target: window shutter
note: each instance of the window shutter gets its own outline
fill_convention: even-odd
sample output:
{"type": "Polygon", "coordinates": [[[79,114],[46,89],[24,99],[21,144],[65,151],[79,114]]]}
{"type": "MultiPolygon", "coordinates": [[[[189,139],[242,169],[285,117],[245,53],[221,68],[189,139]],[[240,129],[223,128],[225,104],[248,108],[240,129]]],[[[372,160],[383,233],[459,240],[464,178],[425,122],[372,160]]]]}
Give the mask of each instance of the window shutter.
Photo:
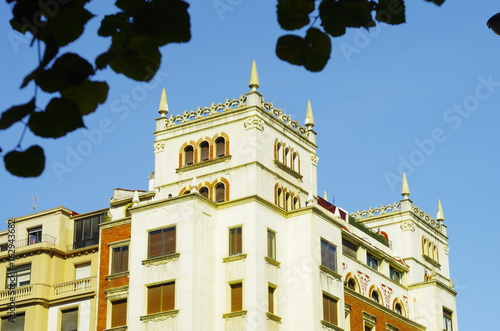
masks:
{"type": "Polygon", "coordinates": [[[225,142],[224,138],[221,137],[216,140],[216,151],[217,157],[224,156],[225,154],[225,142]]]}
{"type": "Polygon", "coordinates": [[[111,326],[112,327],[125,326],[126,324],[127,302],[126,298],[125,300],[120,300],[112,302],[111,326]]]}
{"type": "Polygon", "coordinates": [[[158,286],[154,286],[148,287],[148,306],[147,310],[148,314],[156,313],[161,311],[161,285],[156,285],[158,286]]]}
{"type": "Polygon", "coordinates": [[[323,306],[324,320],[334,324],[336,325],[338,324],[337,313],[337,300],[334,299],[326,295],[323,295],[323,306]]]}
{"type": "Polygon", "coordinates": [[[89,263],[85,263],[87,264],[83,264],[75,266],[75,279],[80,279],[90,277],[91,273],[91,264],[89,263]]]}
{"type": "Polygon", "coordinates": [[[112,264],[112,268],[111,273],[117,273],[121,271],[120,264],[121,251],[121,247],[117,248],[113,248],[112,264]]]}
{"type": "Polygon", "coordinates": [[[169,227],[171,228],[163,229],[163,243],[164,247],[163,254],[166,254],[175,253],[176,245],[176,228],[174,227],[169,227]]]}
{"type": "Polygon", "coordinates": [[[121,271],[128,271],[128,263],[129,247],[127,246],[123,246],[122,248],[121,265],[121,271]]]}
{"type": "Polygon", "coordinates": [[[209,158],[209,146],[208,142],[204,142],[200,144],[200,153],[201,159],[202,161],[210,159],[209,158]]]}
{"type": "Polygon", "coordinates": [[[270,286],[268,288],[268,312],[274,314],[274,296],[275,288],[274,288],[270,286]]]}
{"type": "Polygon", "coordinates": [[[171,283],[163,284],[162,287],[162,311],[164,311],[173,310],[175,306],[175,284],[176,283],[172,282],[171,283]]]}
{"type": "Polygon", "coordinates": [[[155,231],[151,231],[149,234],[149,257],[153,257],[158,256],[162,254],[161,250],[162,248],[162,239],[161,230],[157,230],[155,231]]]}
{"type": "Polygon", "coordinates": [[[192,146],[189,146],[184,149],[185,159],[185,165],[189,165],[193,163],[193,151],[194,151],[192,146]]]}
{"type": "Polygon", "coordinates": [[[237,283],[239,284],[234,284],[230,285],[231,287],[231,312],[240,311],[242,310],[242,283],[237,283]]]}
{"type": "Polygon", "coordinates": [[[217,184],[215,189],[216,191],[216,202],[224,202],[225,200],[225,185],[222,183],[218,183],[220,184],[217,184]]]}

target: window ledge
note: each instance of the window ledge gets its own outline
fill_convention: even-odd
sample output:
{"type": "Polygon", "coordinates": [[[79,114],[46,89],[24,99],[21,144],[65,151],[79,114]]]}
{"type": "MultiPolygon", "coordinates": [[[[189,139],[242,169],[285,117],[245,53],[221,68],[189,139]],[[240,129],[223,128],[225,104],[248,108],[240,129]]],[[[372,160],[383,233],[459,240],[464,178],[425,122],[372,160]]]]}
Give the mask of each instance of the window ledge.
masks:
{"type": "Polygon", "coordinates": [[[170,310],[168,311],[155,313],[142,316],[140,316],[140,320],[145,323],[150,322],[155,322],[165,320],[169,318],[173,318],[177,316],[179,312],[179,310],[170,310]]]}
{"type": "Polygon", "coordinates": [[[224,258],[223,259],[223,263],[233,262],[235,261],[242,260],[246,259],[247,255],[248,254],[236,254],[238,255],[234,255],[224,258]]]}
{"type": "Polygon", "coordinates": [[[442,267],[441,266],[441,264],[436,261],[435,260],[428,256],[423,254],[422,257],[423,255],[424,260],[425,260],[434,266],[438,268],[442,267]]]}
{"type": "Polygon", "coordinates": [[[115,327],[106,329],[103,331],[125,331],[127,330],[127,326],[118,326],[120,327],[115,327]]]}
{"type": "Polygon", "coordinates": [[[281,322],[282,318],[269,312],[266,312],[266,317],[270,320],[274,321],[280,324],[281,324],[281,322]]]}
{"type": "Polygon", "coordinates": [[[124,277],[128,277],[129,275],[129,271],[125,271],[121,272],[112,274],[106,276],[106,280],[116,279],[119,278],[124,277]]]}
{"type": "Polygon", "coordinates": [[[345,330],[332,323],[324,320],[322,320],[320,321],[323,326],[330,329],[338,331],[343,331],[345,330]]]}
{"type": "Polygon", "coordinates": [[[294,177],[295,177],[302,180],[303,176],[294,170],[287,166],[281,162],[277,160],[274,160],[274,164],[279,168],[282,170],[283,170],[294,177]]]}
{"type": "Polygon", "coordinates": [[[237,311],[229,313],[223,314],[222,317],[226,319],[232,318],[245,316],[247,314],[247,310],[240,310],[242,311],[237,311]]]}
{"type": "Polygon", "coordinates": [[[156,266],[168,263],[168,262],[178,260],[180,256],[180,253],[171,253],[173,254],[164,255],[156,257],[146,259],[142,261],[142,264],[146,266],[150,266],[152,265],[156,266]]]}
{"type": "Polygon", "coordinates": [[[209,165],[210,165],[227,161],[228,161],[233,157],[230,155],[224,155],[226,156],[217,157],[209,160],[203,161],[193,164],[184,166],[176,169],[176,173],[179,173],[199,168],[209,165]]]}
{"type": "Polygon", "coordinates": [[[279,268],[281,263],[274,259],[266,256],[265,259],[265,261],[269,264],[279,268]]]}
{"type": "Polygon", "coordinates": [[[319,265],[319,270],[323,272],[338,279],[342,279],[342,276],[333,270],[330,269],[322,265],[319,265]]]}

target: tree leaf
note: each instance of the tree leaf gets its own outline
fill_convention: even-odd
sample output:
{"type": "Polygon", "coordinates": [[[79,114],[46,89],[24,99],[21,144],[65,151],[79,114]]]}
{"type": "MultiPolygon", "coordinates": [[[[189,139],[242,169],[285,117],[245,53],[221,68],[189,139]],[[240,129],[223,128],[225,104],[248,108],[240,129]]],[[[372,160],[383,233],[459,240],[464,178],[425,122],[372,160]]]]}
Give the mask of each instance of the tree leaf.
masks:
{"type": "Polygon", "coordinates": [[[116,6],[126,12],[137,13],[138,13],[142,12],[146,10],[147,3],[142,0],[117,0],[115,3],[116,6]]]}
{"type": "Polygon", "coordinates": [[[84,126],[81,113],[77,105],[71,100],[60,98],[53,98],[46,107],[45,111],[32,113],[28,125],[31,131],[36,135],[47,138],[57,138],[63,136],[76,129],[84,126]]]}
{"type": "Polygon", "coordinates": [[[107,82],[100,82],[86,81],[79,84],[70,87],[61,91],[61,96],[66,99],[74,101],[78,107],[82,115],[86,115],[92,112],[96,109],[98,105],[104,103],[107,98],[109,88],[107,82]]]}
{"type": "Polygon", "coordinates": [[[34,145],[23,151],[12,151],[8,153],[4,156],[4,161],[6,169],[12,174],[21,177],[36,177],[40,175],[43,171],[45,166],[45,157],[43,149],[39,145],[34,145]]]}
{"type": "Polygon", "coordinates": [[[446,1],[444,0],[426,0],[427,2],[431,2],[439,6],[440,6],[446,1]]]}
{"type": "Polygon", "coordinates": [[[307,49],[306,56],[304,60],[304,67],[308,70],[313,72],[317,72],[323,70],[327,63],[330,57],[331,51],[331,44],[330,37],[325,33],[316,28],[310,28],[307,32],[305,39],[305,41],[307,44],[307,49]]]}
{"type": "Polygon", "coordinates": [[[406,22],[405,13],[405,7],[404,0],[379,0],[379,2],[375,8],[376,14],[376,18],[379,22],[383,22],[394,25],[400,24],[406,22]]]}
{"type": "Polygon", "coordinates": [[[371,13],[372,10],[370,1],[366,0],[343,0],[335,1],[323,0],[319,7],[320,17],[322,21],[321,25],[322,25],[327,33],[334,37],[337,37],[345,34],[347,27],[363,27],[367,29],[375,25],[371,13]]]}
{"type": "Polygon", "coordinates": [[[28,102],[28,103],[12,107],[2,113],[0,120],[0,130],[6,129],[15,123],[22,120],[22,119],[35,110],[35,98],[34,98],[28,102]]]}
{"type": "Polygon", "coordinates": [[[295,65],[303,65],[307,53],[306,46],[307,48],[306,42],[302,37],[294,35],[284,35],[279,38],[277,42],[276,51],[277,55],[280,59],[295,65]]]}
{"type": "Polygon", "coordinates": [[[95,74],[92,65],[78,55],[73,53],[66,53],[58,58],[50,69],[38,71],[35,75],[35,81],[45,92],[52,93],[80,83],[86,80],[89,76],[95,74]]]}
{"type": "Polygon", "coordinates": [[[122,13],[118,13],[111,15],[106,15],[101,22],[101,25],[98,31],[98,35],[105,37],[113,36],[115,33],[121,33],[128,32],[128,30],[131,30],[131,25],[132,25],[129,21],[129,15],[122,13]]]}
{"type": "Polygon", "coordinates": [[[313,0],[278,0],[277,11],[277,16],[278,22],[283,29],[288,30],[294,30],[302,28],[310,22],[309,14],[314,11],[315,5],[313,0]]]}

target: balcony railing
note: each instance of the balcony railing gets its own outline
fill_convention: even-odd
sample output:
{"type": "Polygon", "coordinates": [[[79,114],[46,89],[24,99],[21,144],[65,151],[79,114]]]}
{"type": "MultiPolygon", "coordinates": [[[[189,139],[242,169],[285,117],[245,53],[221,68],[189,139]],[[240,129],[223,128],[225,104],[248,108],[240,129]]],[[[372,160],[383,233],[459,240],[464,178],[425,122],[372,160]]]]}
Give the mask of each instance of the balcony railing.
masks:
{"type": "Polygon", "coordinates": [[[0,291],[0,306],[11,301],[11,297],[15,297],[15,301],[18,302],[22,300],[35,299],[39,299],[50,300],[83,293],[89,291],[95,291],[97,287],[97,280],[95,276],[94,277],[90,277],[57,284],[52,286],[47,284],[33,284],[17,287],[14,296],[7,290],[0,291]]]}
{"type": "Polygon", "coordinates": [[[67,250],[74,250],[87,247],[90,246],[95,245],[99,243],[99,238],[97,237],[98,238],[86,239],[88,240],[77,241],[72,244],[67,246],[67,250]]]}
{"type": "MultiPolygon", "coordinates": [[[[50,244],[55,245],[56,239],[56,238],[50,235],[46,234],[42,234],[41,238],[27,238],[18,240],[14,242],[14,245],[16,249],[23,247],[40,243],[44,242],[50,244]]],[[[8,245],[9,244],[5,243],[0,245],[0,251],[4,251],[8,250],[8,245]]]]}

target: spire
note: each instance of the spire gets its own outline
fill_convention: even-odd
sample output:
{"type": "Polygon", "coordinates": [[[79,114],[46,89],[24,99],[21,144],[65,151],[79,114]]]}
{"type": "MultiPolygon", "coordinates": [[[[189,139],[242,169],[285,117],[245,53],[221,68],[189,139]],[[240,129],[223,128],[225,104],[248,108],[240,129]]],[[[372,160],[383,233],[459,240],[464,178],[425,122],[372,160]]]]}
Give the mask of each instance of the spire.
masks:
{"type": "Polygon", "coordinates": [[[133,200],[132,198],[133,206],[134,206],[138,205],[140,201],[138,193],[138,191],[134,191],[133,200]]]}
{"type": "Polygon", "coordinates": [[[327,201],[328,201],[328,197],[327,192],[328,191],[324,190],[323,195],[323,199],[327,201]]]}
{"type": "Polygon", "coordinates": [[[160,116],[166,116],[169,110],[168,109],[168,102],[167,100],[166,89],[164,88],[163,87],[158,110],[158,111],[160,114],[160,116]]]}
{"type": "Polygon", "coordinates": [[[403,173],[402,182],[402,188],[401,193],[403,197],[404,200],[409,199],[410,191],[406,175],[406,173],[403,173]]]}
{"type": "Polygon", "coordinates": [[[314,120],[314,118],[311,104],[310,100],[308,100],[306,112],[305,126],[309,128],[309,127],[311,128],[315,125],[314,120]]]}
{"type": "Polygon", "coordinates": [[[441,202],[438,198],[437,210],[436,219],[438,221],[444,221],[444,214],[442,208],[441,202]]]}
{"type": "Polygon", "coordinates": [[[254,59],[252,62],[251,72],[250,74],[249,87],[254,91],[260,86],[259,84],[259,80],[257,71],[256,62],[254,59]]]}

